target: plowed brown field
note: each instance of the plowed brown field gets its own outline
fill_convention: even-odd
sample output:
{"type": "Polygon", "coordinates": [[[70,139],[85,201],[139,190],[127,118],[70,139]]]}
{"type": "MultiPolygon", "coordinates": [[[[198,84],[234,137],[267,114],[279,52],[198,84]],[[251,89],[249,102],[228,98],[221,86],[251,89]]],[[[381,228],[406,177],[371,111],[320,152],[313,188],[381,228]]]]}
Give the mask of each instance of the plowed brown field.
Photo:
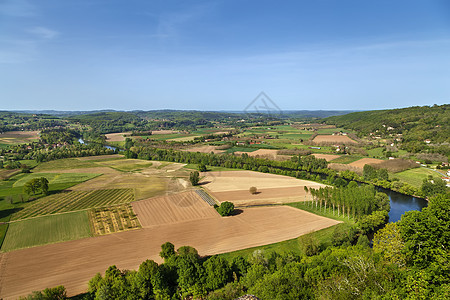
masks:
{"type": "Polygon", "coordinates": [[[318,143],[340,143],[355,144],[358,143],[347,136],[337,135],[317,135],[313,140],[313,142],[318,143]]]}
{"type": "Polygon", "coordinates": [[[383,162],[383,160],[372,158],[362,158],[362,159],[355,161],[349,164],[349,165],[354,167],[363,168],[364,166],[364,165],[368,164],[372,165],[377,164],[383,162]]]}
{"type": "Polygon", "coordinates": [[[148,227],[156,225],[171,224],[186,221],[213,218],[220,218],[220,216],[213,207],[210,206],[193,191],[190,191],[181,193],[152,198],[131,203],[133,208],[133,209],[143,227],[148,227]]]}
{"type": "Polygon", "coordinates": [[[137,269],[140,263],[147,259],[152,259],[161,263],[159,255],[161,245],[169,240],[177,247],[188,245],[195,247],[201,255],[209,255],[237,250],[281,241],[294,238],[307,233],[334,225],[339,222],[290,207],[283,206],[271,207],[251,208],[243,209],[239,215],[221,218],[208,218],[170,224],[153,226],[146,228],[102,236],[26,249],[0,254],[0,297],[7,299],[16,299],[33,291],[64,284],[70,296],[87,291],[87,282],[98,272],[103,273],[109,266],[114,264],[121,269],[137,269]]]}
{"type": "Polygon", "coordinates": [[[201,173],[205,176],[202,182],[204,187],[215,197],[221,202],[226,201],[232,202],[237,206],[243,206],[267,204],[272,204],[293,202],[305,200],[305,195],[304,186],[317,189],[321,187],[325,187],[325,185],[311,181],[298,179],[286,176],[271,174],[249,171],[222,171],[220,172],[211,172],[201,173]],[[258,193],[255,195],[250,195],[249,188],[253,186],[257,187],[258,193]]]}

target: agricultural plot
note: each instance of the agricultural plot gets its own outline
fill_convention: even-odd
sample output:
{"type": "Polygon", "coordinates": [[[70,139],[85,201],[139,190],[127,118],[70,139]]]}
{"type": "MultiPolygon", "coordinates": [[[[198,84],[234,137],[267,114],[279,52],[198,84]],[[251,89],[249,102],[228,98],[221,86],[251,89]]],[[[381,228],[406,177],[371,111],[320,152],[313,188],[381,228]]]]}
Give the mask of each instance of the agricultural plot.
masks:
{"type": "Polygon", "coordinates": [[[315,153],[313,154],[312,154],[315,158],[320,159],[324,159],[328,162],[329,161],[335,160],[340,158],[342,156],[338,155],[328,154],[323,154],[315,153]]]}
{"type": "Polygon", "coordinates": [[[36,202],[14,214],[12,218],[14,220],[24,219],[38,216],[54,214],[64,212],[83,210],[88,208],[108,206],[123,203],[128,203],[134,201],[134,189],[108,189],[106,190],[80,191],[71,191],[63,193],[60,193],[36,200],[36,202]]]}
{"type": "Polygon", "coordinates": [[[159,255],[161,245],[169,240],[177,248],[186,244],[196,248],[200,255],[211,255],[275,243],[295,238],[308,233],[335,225],[340,222],[286,206],[270,207],[246,208],[241,210],[240,214],[230,217],[219,217],[199,219],[136,230],[132,230],[119,233],[14,251],[2,254],[4,263],[0,271],[2,282],[0,297],[16,299],[35,290],[41,290],[50,286],[64,285],[67,289],[69,297],[86,291],[88,282],[96,273],[105,271],[109,266],[114,264],[121,269],[136,270],[144,260],[149,259],[161,262],[159,255]],[[64,262],[64,269],[60,266],[64,262]]]}
{"type": "Polygon", "coordinates": [[[396,173],[392,176],[400,179],[400,180],[409,184],[416,187],[420,187],[422,184],[424,179],[427,179],[429,175],[433,176],[434,177],[442,177],[442,174],[439,173],[433,170],[427,169],[428,168],[419,167],[421,168],[417,168],[408,170],[401,172],[396,173]]]}
{"type": "Polygon", "coordinates": [[[0,133],[0,143],[10,145],[26,143],[29,143],[33,141],[37,141],[39,138],[39,131],[10,131],[6,132],[0,133]]]}
{"type": "Polygon", "coordinates": [[[349,144],[354,144],[358,143],[347,136],[339,135],[317,135],[313,140],[316,144],[325,143],[330,143],[349,144]]]}
{"type": "Polygon", "coordinates": [[[109,142],[118,142],[125,141],[126,136],[131,134],[131,132],[125,132],[121,133],[114,133],[106,134],[106,140],[109,142]]]}
{"type": "Polygon", "coordinates": [[[298,179],[286,176],[248,171],[223,171],[221,172],[207,172],[202,174],[204,177],[202,181],[203,186],[209,191],[211,195],[221,202],[228,201],[232,202],[237,206],[246,206],[257,205],[276,204],[293,202],[309,200],[310,195],[305,192],[304,187],[315,188],[325,187],[325,185],[310,181],[298,179]],[[256,187],[258,192],[252,195],[248,189],[253,186],[256,187]]]}
{"type": "Polygon", "coordinates": [[[102,235],[117,232],[134,229],[141,228],[141,227],[136,215],[134,213],[131,205],[127,204],[123,205],[101,208],[94,208],[89,211],[91,227],[94,235],[102,235]]]}
{"type": "Polygon", "coordinates": [[[194,220],[213,218],[220,218],[220,217],[214,208],[207,204],[199,195],[192,191],[187,191],[187,192],[162,196],[134,202],[131,204],[143,227],[149,227],[158,225],[171,224],[194,220]]]}
{"type": "Polygon", "coordinates": [[[119,171],[125,172],[129,172],[141,170],[145,168],[151,167],[153,163],[148,161],[135,159],[119,159],[121,160],[101,161],[96,163],[96,164],[109,167],[119,171]]]}
{"type": "Polygon", "coordinates": [[[51,216],[47,216],[20,221],[10,223],[6,236],[1,249],[3,252],[40,245],[83,238],[91,236],[87,211],[82,211],[51,216]]]}
{"type": "Polygon", "coordinates": [[[349,163],[350,166],[360,168],[362,169],[364,166],[364,165],[368,164],[373,165],[383,162],[383,160],[371,158],[364,158],[357,160],[351,163],[349,163]]]}

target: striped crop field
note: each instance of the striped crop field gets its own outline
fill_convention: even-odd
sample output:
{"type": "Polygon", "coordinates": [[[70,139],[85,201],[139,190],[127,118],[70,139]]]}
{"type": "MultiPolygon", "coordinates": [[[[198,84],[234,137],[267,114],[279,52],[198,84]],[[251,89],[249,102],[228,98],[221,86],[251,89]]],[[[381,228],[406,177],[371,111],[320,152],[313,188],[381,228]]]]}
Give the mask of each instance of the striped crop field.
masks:
{"type": "Polygon", "coordinates": [[[34,203],[13,215],[12,220],[17,220],[40,216],[73,211],[77,211],[91,208],[108,206],[132,202],[135,198],[133,189],[107,189],[103,190],[83,191],[72,191],[60,193],[42,198],[38,200],[34,203]]]}

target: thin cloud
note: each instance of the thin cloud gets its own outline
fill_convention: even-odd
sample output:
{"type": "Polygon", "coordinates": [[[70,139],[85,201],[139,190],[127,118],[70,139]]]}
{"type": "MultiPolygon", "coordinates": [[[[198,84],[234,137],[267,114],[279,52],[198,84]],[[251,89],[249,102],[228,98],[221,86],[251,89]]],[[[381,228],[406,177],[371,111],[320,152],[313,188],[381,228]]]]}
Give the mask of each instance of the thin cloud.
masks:
{"type": "Polygon", "coordinates": [[[51,39],[56,38],[59,34],[59,32],[52,30],[48,28],[42,27],[35,27],[33,28],[28,30],[28,32],[33,34],[40,38],[47,39],[51,39]]]}
{"type": "Polygon", "coordinates": [[[34,5],[30,4],[30,2],[26,0],[6,0],[2,3],[0,3],[0,15],[3,15],[15,17],[29,17],[34,16],[37,14],[36,9],[34,5]]]}

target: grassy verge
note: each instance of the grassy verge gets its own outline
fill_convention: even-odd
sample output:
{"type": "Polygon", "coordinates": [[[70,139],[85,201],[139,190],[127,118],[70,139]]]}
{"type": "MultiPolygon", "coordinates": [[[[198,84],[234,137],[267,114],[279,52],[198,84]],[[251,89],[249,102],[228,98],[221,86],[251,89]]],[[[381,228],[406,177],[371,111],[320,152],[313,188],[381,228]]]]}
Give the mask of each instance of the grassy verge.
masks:
{"type": "Polygon", "coordinates": [[[4,252],[41,245],[83,238],[91,236],[88,214],[88,211],[82,211],[58,215],[41,217],[17,222],[10,223],[9,228],[3,243],[1,250],[4,252]]]}

